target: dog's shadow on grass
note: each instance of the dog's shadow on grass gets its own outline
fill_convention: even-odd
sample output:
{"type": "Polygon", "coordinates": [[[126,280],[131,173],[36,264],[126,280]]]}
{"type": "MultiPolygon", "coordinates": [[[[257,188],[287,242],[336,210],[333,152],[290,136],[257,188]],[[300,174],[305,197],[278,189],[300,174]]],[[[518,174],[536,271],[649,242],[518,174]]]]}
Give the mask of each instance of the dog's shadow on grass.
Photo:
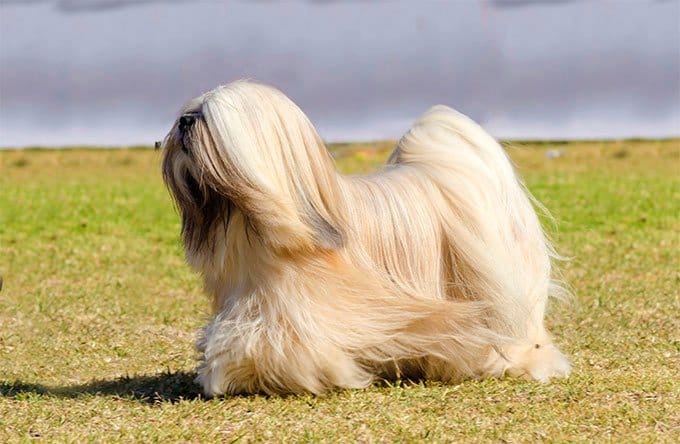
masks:
{"type": "MultiPolygon", "coordinates": [[[[174,403],[185,400],[206,400],[199,385],[193,381],[197,375],[192,372],[183,371],[167,372],[152,375],[124,376],[107,380],[94,380],[89,383],[65,386],[51,386],[29,382],[0,380],[0,396],[17,400],[35,401],[45,397],[68,399],[85,398],[89,396],[103,396],[152,404],[167,402],[174,403]]],[[[425,380],[420,378],[393,381],[381,379],[375,382],[371,387],[387,389],[397,387],[420,386],[426,384],[425,380]]],[[[269,396],[265,394],[254,395],[237,394],[227,396],[232,397],[269,396]]],[[[298,396],[293,394],[282,394],[276,396],[285,398],[298,396]]]]}
{"type": "Polygon", "coordinates": [[[34,399],[38,397],[79,398],[87,396],[107,396],[135,400],[146,403],[171,402],[177,402],[184,400],[203,399],[200,387],[194,381],[195,373],[180,371],[178,372],[166,372],[153,375],[131,376],[125,376],[110,380],[95,380],[89,383],[62,387],[14,381],[15,382],[0,381],[0,391],[2,397],[20,400],[27,399],[34,399]]]}

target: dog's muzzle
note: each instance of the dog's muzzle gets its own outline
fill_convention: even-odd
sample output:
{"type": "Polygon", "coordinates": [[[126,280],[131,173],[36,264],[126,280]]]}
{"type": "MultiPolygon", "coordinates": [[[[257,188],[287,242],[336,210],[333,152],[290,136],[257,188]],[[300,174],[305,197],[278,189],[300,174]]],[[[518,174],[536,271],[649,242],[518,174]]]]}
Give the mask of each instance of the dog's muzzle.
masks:
{"type": "MultiPolygon", "coordinates": [[[[197,118],[201,116],[201,112],[192,112],[181,115],[179,119],[178,124],[178,130],[182,135],[188,131],[195,122],[197,118]]],[[[156,141],[154,144],[154,149],[161,149],[163,142],[161,141],[156,141]]],[[[186,147],[183,146],[182,149],[187,153],[186,147]]]]}
{"type": "Polygon", "coordinates": [[[179,130],[183,132],[193,125],[197,117],[201,116],[200,115],[199,113],[189,113],[182,115],[179,120],[179,127],[178,125],[179,130]]]}

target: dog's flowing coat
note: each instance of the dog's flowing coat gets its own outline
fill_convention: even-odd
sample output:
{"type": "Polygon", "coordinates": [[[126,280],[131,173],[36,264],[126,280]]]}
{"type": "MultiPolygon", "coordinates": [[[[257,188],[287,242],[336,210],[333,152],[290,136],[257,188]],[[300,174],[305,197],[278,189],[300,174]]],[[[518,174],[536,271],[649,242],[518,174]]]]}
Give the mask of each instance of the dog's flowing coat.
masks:
{"type": "Polygon", "coordinates": [[[164,141],[163,176],[182,214],[182,235],[189,264],[202,274],[215,316],[199,335],[198,348],[203,356],[197,374],[206,394],[320,392],[333,387],[365,387],[378,377],[422,377],[452,382],[467,377],[522,375],[542,381],[569,374],[569,363],[553,344],[543,322],[547,299],[559,288],[551,279],[552,249],[543,232],[529,197],[500,145],[472,120],[447,107],[437,105],[424,114],[402,138],[382,172],[365,176],[345,176],[337,173],[330,155],[304,113],[282,93],[270,87],[242,81],[217,88],[193,100],[185,108],[164,141]]]}

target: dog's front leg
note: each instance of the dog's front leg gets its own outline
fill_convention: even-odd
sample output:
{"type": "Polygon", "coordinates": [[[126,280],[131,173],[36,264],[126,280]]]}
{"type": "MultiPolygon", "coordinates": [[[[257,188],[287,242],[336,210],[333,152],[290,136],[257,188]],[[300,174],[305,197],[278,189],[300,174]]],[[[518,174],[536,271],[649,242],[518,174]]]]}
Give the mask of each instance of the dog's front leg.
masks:
{"type": "Polygon", "coordinates": [[[238,313],[233,309],[228,313],[220,313],[202,330],[195,346],[202,355],[196,380],[203,388],[205,394],[210,397],[225,394],[260,393],[272,394],[308,392],[318,394],[333,387],[360,388],[372,383],[372,376],[347,353],[325,337],[312,318],[300,313],[272,316],[272,312],[238,313]]]}

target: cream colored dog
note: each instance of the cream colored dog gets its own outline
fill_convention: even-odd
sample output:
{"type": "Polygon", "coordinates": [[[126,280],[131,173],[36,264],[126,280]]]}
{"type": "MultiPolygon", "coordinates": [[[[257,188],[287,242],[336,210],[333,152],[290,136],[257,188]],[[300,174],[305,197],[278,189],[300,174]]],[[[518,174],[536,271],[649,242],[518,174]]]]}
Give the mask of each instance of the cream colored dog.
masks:
{"type": "Polygon", "coordinates": [[[411,377],[453,381],[469,377],[523,375],[541,381],[569,374],[569,363],[553,344],[543,322],[548,296],[560,288],[551,280],[551,259],[555,255],[541,228],[530,197],[518,179],[504,151],[495,140],[469,118],[445,106],[432,107],[404,135],[381,172],[365,176],[346,176],[337,173],[332,159],[311,123],[299,108],[282,93],[268,86],[239,81],[206,93],[187,104],[164,141],[163,176],[181,212],[183,240],[189,264],[202,274],[215,314],[197,341],[203,357],[197,374],[206,394],[320,392],[335,387],[364,388],[377,378],[411,377]]]}

